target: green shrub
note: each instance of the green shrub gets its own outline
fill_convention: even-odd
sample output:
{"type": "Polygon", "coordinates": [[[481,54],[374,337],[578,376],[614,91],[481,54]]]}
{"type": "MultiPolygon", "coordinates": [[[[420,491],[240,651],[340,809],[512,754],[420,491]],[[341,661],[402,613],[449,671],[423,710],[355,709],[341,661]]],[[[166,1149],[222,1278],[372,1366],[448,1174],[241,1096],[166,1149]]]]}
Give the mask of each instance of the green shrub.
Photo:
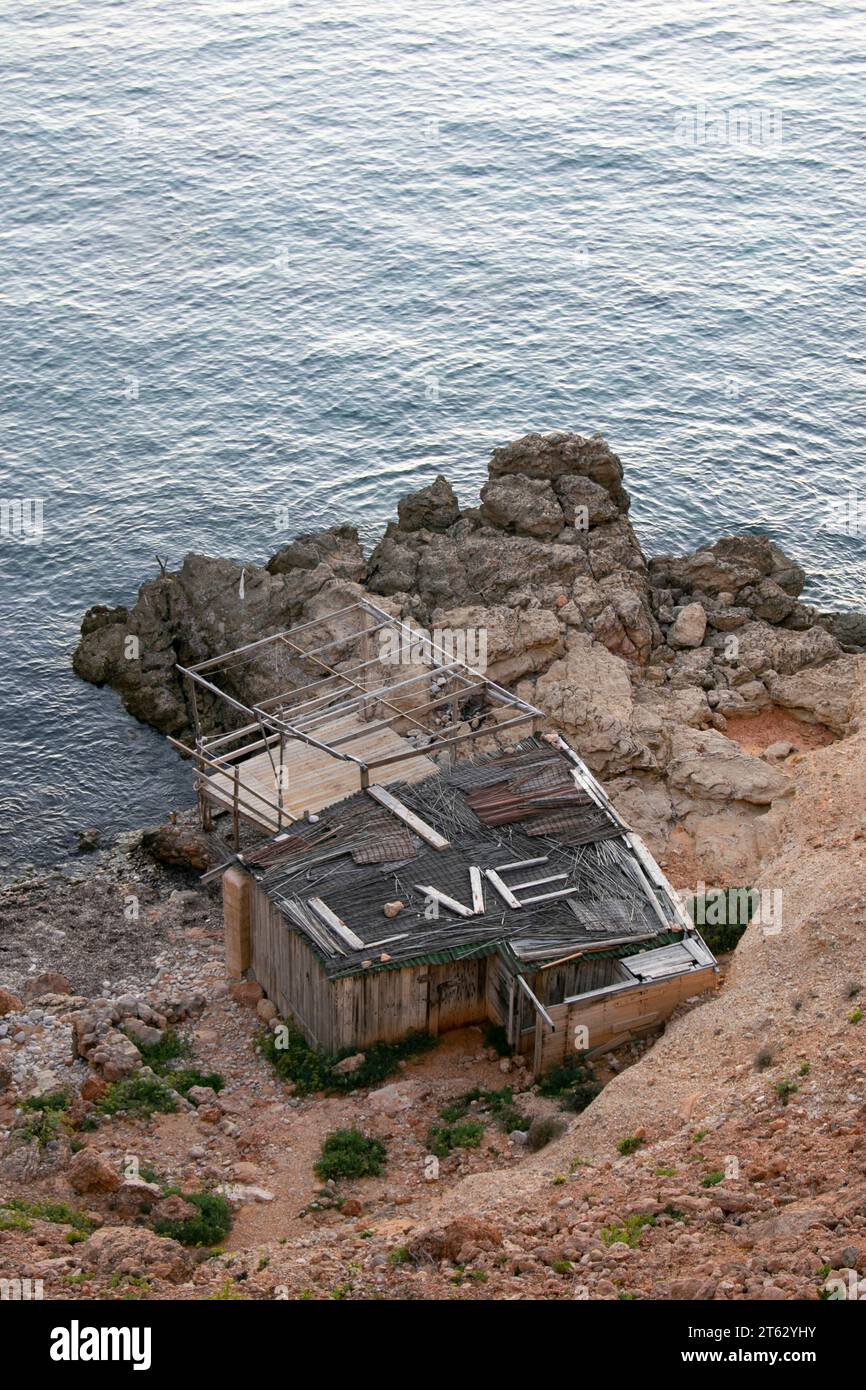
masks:
{"type": "Polygon", "coordinates": [[[514,1050],[508,1041],[506,1030],[503,1025],[490,1023],[485,1029],[483,1041],[485,1046],[492,1049],[501,1057],[511,1057],[514,1050]]]}
{"type": "Polygon", "coordinates": [[[221,1074],[214,1072],[204,1072],[193,1066],[180,1066],[176,1064],[192,1057],[193,1050],[190,1041],[179,1036],[176,1031],[168,1029],[158,1043],[150,1044],[135,1043],[146,1065],[182,1096],[186,1096],[192,1086],[208,1087],[219,1093],[224,1087],[225,1081],[221,1074]]]}
{"type": "Polygon", "coordinates": [[[656,1219],[652,1216],[633,1213],[626,1217],[624,1223],[614,1222],[608,1227],[601,1230],[601,1238],[604,1245],[608,1246],[618,1243],[623,1243],[634,1249],[637,1245],[642,1231],[646,1226],[652,1226],[656,1224],[656,1219]]]}
{"type": "Polygon", "coordinates": [[[357,1053],[357,1048],[346,1048],[336,1054],[329,1054],[310,1047],[303,1035],[292,1023],[285,1026],[285,1046],[281,1046],[278,1035],[269,1030],[257,1040],[259,1052],[270,1062],[281,1079],[292,1083],[298,1095],[308,1094],[313,1092],[340,1093],[379,1085],[397,1069],[399,1062],[427,1051],[436,1046],[439,1040],[428,1033],[412,1032],[396,1043],[378,1043],[364,1049],[364,1062],[353,1072],[344,1074],[334,1070],[338,1062],[357,1053]]]}
{"type": "Polygon", "coordinates": [[[512,1087],[506,1087],[498,1091],[488,1091],[476,1087],[451,1101],[440,1109],[440,1117],[448,1123],[453,1123],[465,1117],[474,1106],[475,1113],[486,1113],[491,1117],[503,1133],[527,1129],[530,1122],[514,1103],[512,1087]]]}
{"type": "Polygon", "coordinates": [[[642,1145],[643,1141],[636,1136],[629,1136],[621,1139],[618,1143],[617,1147],[620,1154],[626,1156],[630,1155],[637,1151],[642,1145]]]}
{"type": "Polygon", "coordinates": [[[66,1110],[70,1104],[71,1096],[69,1090],[65,1089],[48,1094],[29,1096],[20,1103],[23,1110],[35,1112],[61,1112],[66,1110]]]}
{"type": "Polygon", "coordinates": [[[55,1109],[34,1110],[32,1117],[15,1130],[16,1137],[28,1142],[36,1140],[41,1149],[67,1132],[69,1128],[64,1111],[55,1109]]]}
{"type": "Polygon", "coordinates": [[[432,1126],[427,1135],[427,1147],[429,1152],[440,1158],[447,1157],[454,1148],[472,1148],[480,1146],[485,1127],[477,1120],[464,1120],[450,1125],[432,1126]]]}
{"type": "Polygon", "coordinates": [[[386,1157],[386,1150],[382,1141],[367,1136],[355,1127],[333,1131],[327,1136],[322,1145],[320,1157],[314,1165],[315,1173],[324,1181],[345,1178],[351,1179],[378,1175],[382,1172],[386,1157]]]}
{"type": "MultiPolygon", "coordinates": [[[[219,1194],[206,1190],[189,1194],[183,1192],[182,1199],[196,1208],[196,1214],[185,1219],[158,1219],[153,1228],[157,1234],[170,1237],[187,1246],[201,1247],[219,1244],[230,1233],[233,1218],[231,1208],[227,1200],[219,1194]]],[[[165,1195],[171,1195],[171,1189],[165,1195]]]]}
{"type": "Polygon", "coordinates": [[[174,1090],[186,1097],[189,1090],[194,1086],[208,1087],[219,1093],[224,1087],[225,1083],[223,1076],[218,1073],[206,1073],[193,1068],[177,1071],[168,1072],[167,1078],[174,1090]]]}
{"type": "Polygon", "coordinates": [[[777,1095],[783,1105],[787,1105],[791,1095],[799,1090],[798,1086],[796,1082],[789,1078],[784,1078],[776,1083],[775,1090],[777,1095]]]}
{"type": "Polygon", "coordinates": [[[11,1219],[18,1228],[15,1216],[21,1220],[41,1220],[54,1224],[69,1225],[85,1237],[91,1233],[94,1228],[93,1222],[83,1213],[76,1210],[63,1202],[50,1201],[38,1202],[29,1202],[19,1199],[10,1199],[3,1202],[0,1208],[0,1214],[15,1213],[11,1219]]]}
{"type": "Polygon", "coordinates": [[[23,1213],[11,1210],[5,1206],[0,1206],[0,1231],[6,1231],[15,1230],[28,1233],[32,1228],[32,1224],[23,1213]]]}
{"type": "Polygon", "coordinates": [[[532,1120],[527,1133],[526,1147],[532,1152],[537,1152],[564,1133],[566,1126],[562,1121],[552,1117],[537,1117],[532,1120]]]}
{"type": "Polygon", "coordinates": [[[586,1053],[576,1053],[561,1065],[553,1068],[541,1077],[538,1084],[539,1093],[544,1096],[559,1099],[562,1108],[580,1113],[592,1102],[602,1089],[596,1078],[593,1070],[586,1058],[586,1053]]]}
{"type": "Polygon", "coordinates": [[[111,1083],[97,1105],[98,1111],[109,1116],[120,1113],[144,1117],[157,1113],[174,1113],[177,1109],[177,1099],[171,1088],[159,1077],[134,1076],[111,1083]]]}
{"type": "Polygon", "coordinates": [[[705,1175],[701,1180],[701,1185],[706,1188],[715,1186],[724,1181],[725,1175],[724,1170],[716,1170],[705,1175]]]}
{"type": "Polygon", "coordinates": [[[246,1295],[239,1290],[230,1278],[226,1278],[220,1288],[209,1296],[209,1301],[246,1301],[246,1295]]]}
{"type": "Polygon", "coordinates": [[[735,948],[745,931],[752,914],[761,906],[760,890],[749,888],[732,888],[709,893],[702,897],[694,896],[691,914],[697,928],[710,950],[716,955],[731,951],[735,948]]]}
{"type": "Polygon", "coordinates": [[[158,1043],[152,1044],[144,1044],[133,1039],[146,1065],[161,1074],[167,1069],[167,1063],[192,1056],[192,1045],[188,1039],[180,1037],[174,1029],[167,1029],[158,1043]]]}

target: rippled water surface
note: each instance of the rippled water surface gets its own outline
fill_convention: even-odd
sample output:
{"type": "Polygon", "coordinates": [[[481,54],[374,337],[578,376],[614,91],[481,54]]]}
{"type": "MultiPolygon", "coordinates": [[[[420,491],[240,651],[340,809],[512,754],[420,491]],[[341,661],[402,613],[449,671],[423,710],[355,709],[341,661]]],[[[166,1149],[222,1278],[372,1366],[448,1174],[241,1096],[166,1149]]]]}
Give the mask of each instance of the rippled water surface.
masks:
{"type": "Polygon", "coordinates": [[[464,3],[152,3],[8,4],[0,20],[7,74],[2,96],[0,271],[3,495],[44,498],[44,538],[36,545],[0,540],[4,652],[0,675],[0,862],[46,859],[70,846],[82,825],[129,826],[189,799],[187,774],[158,736],[127,718],[114,695],[77,682],[68,664],[82,610],[93,602],[128,602],[162,557],[172,567],[191,549],[261,561],[284,540],[277,509],[290,508],[288,533],[348,518],[372,538],[403,492],[445,470],[465,500],[476,494],[490,448],[531,429],[603,430],[626,463],[636,522],[647,550],[686,548],[730,530],[764,529],[808,565],[811,598],[838,607],[865,603],[864,539],[832,511],[851,488],[866,496],[863,462],[864,120],[864,8],[816,3],[560,3],[556,0],[468,0],[464,3]]]}

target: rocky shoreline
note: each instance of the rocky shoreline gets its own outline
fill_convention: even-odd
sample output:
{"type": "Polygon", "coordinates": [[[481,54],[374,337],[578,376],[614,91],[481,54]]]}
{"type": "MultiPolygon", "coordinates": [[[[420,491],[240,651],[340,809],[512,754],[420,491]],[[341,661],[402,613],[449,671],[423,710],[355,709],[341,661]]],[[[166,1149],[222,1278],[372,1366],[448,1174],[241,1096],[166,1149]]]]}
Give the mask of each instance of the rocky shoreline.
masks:
{"type": "Polygon", "coordinates": [[[254,983],[226,979],[218,886],[198,882],[203,866],[220,860],[220,831],[201,837],[191,811],[0,889],[0,1277],[43,1281],[46,1299],[814,1299],[827,1296],[829,1278],[861,1298],[866,1288],[862,1038],[866,750],[864,617],[821,613],[803,604],[804,570],[764,537],[724,538],[688,556],[644,558],[629,522],[621,465],[602,439],[531,436],[495,453],[479,509],[461,510],[444,478],[408,497],[367,561],[348,526],[297,539],[260,567],[189,555],[180,570],[144,585],[133,609],[90,609],[74,661],[79,675],[117,688],[130,712],[165,731],[186,733],[188,715],[173,663],[195,661],[370,594],[423,627],[484,629],[490,673],[543,707],[605,780],[620,808],[652,842],[677,887],[749,881],[784,892],[784,922],[753,920],[729,964],[720,993],[680,1008],[657,1037],[622,1047],[607,1059],[599,1097],[576,1117],[534,1085],[517,1059],[497,1056],[476,1027],[445,1035],[434,1050],[401,1062],[389,1084],[345,1094],[295,1094],[258,1050],[275,1010],[254,983]],[[356,1124],[388,1152],[384,1173],[322,1185],[314,1169],[325,1135],[356,1124]],[[476,1117],[477,1147],[456,1147],[427,1182],[430,1133],[450,1108],[476,1117]],[[499,1133],[477,1100],[505,1086],[526,1125],[547,1126],[548,1146],[530,1153],[523,1132],[499,1133]],[[221,1201],[233,1217],[197,1243],[197,1220],[221,1201]],[[136,1109],[129,1096],[159,1098],[155,1111],[136,1109]]]}
{"type": "MultiPolygon", "coordinates": [[[[602,437],[560,433],[528,436],[494,451],[477,507],[461,508],[445,477],[399,501],[397,516],[366,559],[354,528],[344,525],[296,538],[260,566],[190,553],[180,569],[144,583],[132,608],[92,607],[85,616],[72,664],[81,678],[117,689],[128,711],[164,733],[189,734],[189,713],[174,663],[189,664],[351,603],[362,592],[425,629],[484,630],[489,674],[544,710],[606,784],[621,813],[646,837],[661,860],[689,867],[717,884],[745,881],[765,853],[765,817],[773,804],[794,791],[789,760],[811,745],[810,729],[829,739],[856,731],[862,716],[866,613],[824,613],[802,601],[805,568],[763,535],[726,536],[687,555],[645,557],[631,524],[622,463],[602,437]],[[769,758],[748,750],[748,722],[774,713],[782,721],[769,758]]],[[[244,694],[253,698],[269,677],[252,666],[244,669],[244,694]]],[[[218,711],[204,707],[205,721],[218,719],[218,711]]]]}

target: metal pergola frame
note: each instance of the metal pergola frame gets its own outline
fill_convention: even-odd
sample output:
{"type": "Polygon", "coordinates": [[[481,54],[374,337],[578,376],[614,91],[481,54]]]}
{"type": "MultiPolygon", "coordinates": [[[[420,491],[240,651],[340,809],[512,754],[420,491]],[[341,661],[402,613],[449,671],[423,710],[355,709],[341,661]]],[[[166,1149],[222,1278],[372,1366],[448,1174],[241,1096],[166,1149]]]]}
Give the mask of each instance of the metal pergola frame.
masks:
{"type": "Polygon", "coordinates": [[[195,736],[194,749],[171,737],[168,742],[192,758],[197,769],[196,786],[203,825],[211,823],[208,783],[217,773],[233,779],[232,807],[236,843],[240,816],[261,824],[265,808],[279,828],[297,818],[284,811],[279,786],[288,742],[300,741],[358,768],[360,790],[370,785],[378,769],[530,723],[538,733],[543,720],[542,712],[504,689],[477,669],[455,659],[430,637],[363,598],[341,609],[186,667],[176,666],[186,684],[195,736]],[[313,678],[256,704],[247,704],[216,684],[221,674],[241,667],[272,649],[290,651],[296,661],[314,666],[313,678]],[[385,684],[371,685],[371,676],[381,660],[373,651],[373,637],[387,630],[429,659],[422,672],[385,684]],[[437,734],[423,718],[442,706],[450,704],[456,725],[462,703],[471,698],[516,711],[513,717],[456,735],[437,734]],[[421,749],[411,748],[366,760],[347,750],[349,744],[371,732],[391,728],[402,720],[423,731],[431,740],[421,749]],[[204,692],[243,716],[247,722],[232,732],[204,735],[197,693],[204,692]],[[238,765],[251,755],[266,751],[274,769],[275,787],[273,801],[241,782],[238,765]],[[415,685],[444,679],[447,689],[405,709],[393,701],[395,693],[406,697],[415,685]],[[339,718],[355,714],[361,727],[331,740],[317,737],[317,730],[339,718]],[[315,645],[315,637],[337,620],[360,621],[355,630],[315,645]],[[359,659],[347,669],[338,670],[322,657],[336,647],[359,659]],[[299,645],[299,638],[312,638],[313,646],[299,645]]]}

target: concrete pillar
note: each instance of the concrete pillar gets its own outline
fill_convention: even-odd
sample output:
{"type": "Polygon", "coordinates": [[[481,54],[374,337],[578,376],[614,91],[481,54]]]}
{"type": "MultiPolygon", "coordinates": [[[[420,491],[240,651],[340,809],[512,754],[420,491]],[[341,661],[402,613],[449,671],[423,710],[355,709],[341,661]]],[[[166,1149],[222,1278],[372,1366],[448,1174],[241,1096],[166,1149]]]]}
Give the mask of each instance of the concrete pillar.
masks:
{"type": "Polygon", "coordinates": [[[249,875],[239,867],[233,866],[223,874],[223,901],[225,956],[226,969],[230,977],[241,978],[250,966],[250,914],[251,884],[249,875]]]}

